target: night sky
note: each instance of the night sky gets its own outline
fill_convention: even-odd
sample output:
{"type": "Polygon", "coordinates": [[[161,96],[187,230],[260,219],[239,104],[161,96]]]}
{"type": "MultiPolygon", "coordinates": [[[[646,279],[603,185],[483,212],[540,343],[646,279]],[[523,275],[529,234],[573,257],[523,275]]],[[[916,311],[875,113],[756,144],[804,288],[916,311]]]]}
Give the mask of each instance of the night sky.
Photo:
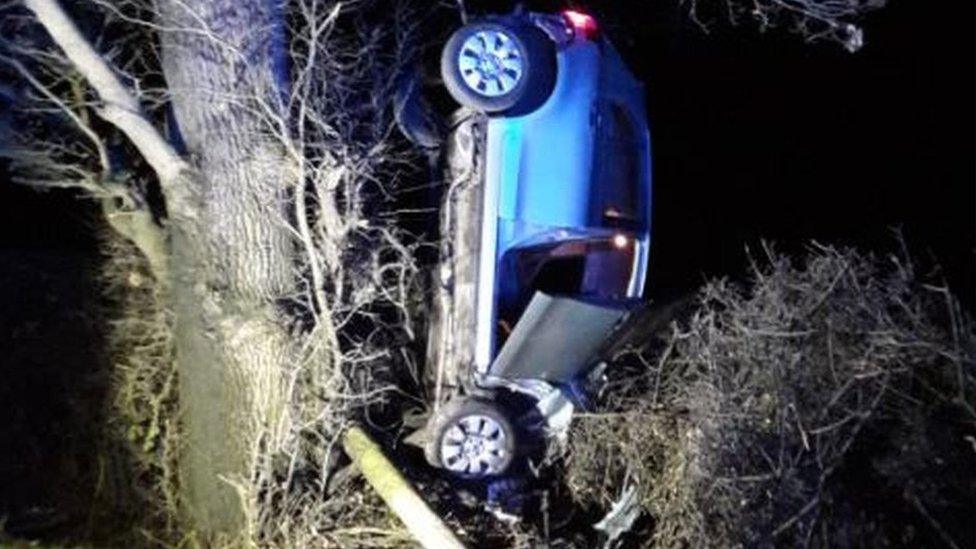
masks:
{"type": "Polygon", "coordinates": [[[896,245],[891,230],[898,226],[921,261],[933,255],[943,265],[949,281],[971,307],[974,300],[976,213],[976,174],[974,170],[974,74],[973,3],[941,3],[948,11],[937,11],[931,3],[899,2],[871,15],[866,24],[866,48],[852,56],[833,44],[807,45],[787,36],[760,36],[755,32],[718,30],[708,37],[660,10],[637,9],[640,2],[614,2],[607,26],[610,33],[620,24],[620,45],[648,85],[655,158],[655,268],[661,286],[682,286],[689,276],[733,274],[742,268],[744,246],[766,237],[791,252],[812,238],[825,243],[853,244],[867,250],[890,251],[896,245]]]}

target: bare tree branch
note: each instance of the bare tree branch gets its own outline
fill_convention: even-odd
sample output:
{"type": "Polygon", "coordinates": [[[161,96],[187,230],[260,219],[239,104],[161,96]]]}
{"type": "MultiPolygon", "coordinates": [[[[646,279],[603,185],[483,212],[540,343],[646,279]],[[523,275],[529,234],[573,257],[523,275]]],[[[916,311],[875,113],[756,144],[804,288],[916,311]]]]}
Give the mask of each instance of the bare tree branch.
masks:
{"type": "Polygon", "coordinates": [[[170,205],[174,212],[183,215],[193,210],[187,207],[188,189],[176,189],[177,182],[191,170],[188,165],[145,117],[137,100],[122,83],[102,56],[98,54],[55,0],[25,0],[25,5],[30,9],[75,66],[85,77],[104,103],[97,111],[104,119],[114,125],[127,135],[156,173],[165,192],[174,199],[170,205]]]}
{"type": "Polygon", "coordinates": [[[709,19],[724,18],[735,26],[744,18],[750,18],[755,21],[761,31],[776,27],[786,27],[810,42],[825,40],[837,42],[850,52],[857,52],[864,44],[863,30],[858,24],[865,14],[885,6],[888,0],[681,0],[687,4],[690,18],[707,31],[709,19]]]}
{"type": "Polygon", "coordinates": [[[96,149],[103,176],[107,175],[111,170],[108,154],[103,140],[97,134],[81,117],[47,87],[37,80],[25,66],[19,60],[0,54],[0,60],[13,66],[25,80],[48,100],[59,108],[77,127],[90,141],[96,149]]]}

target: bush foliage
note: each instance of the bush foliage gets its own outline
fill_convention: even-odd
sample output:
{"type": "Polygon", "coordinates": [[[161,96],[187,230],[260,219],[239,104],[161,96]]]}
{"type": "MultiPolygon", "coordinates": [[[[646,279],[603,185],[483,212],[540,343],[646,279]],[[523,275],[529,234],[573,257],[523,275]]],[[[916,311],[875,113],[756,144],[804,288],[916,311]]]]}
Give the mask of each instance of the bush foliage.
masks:
{"type": "Polygon", "coordinates": [[[971,474],[976,458],[976,386],[973,326],[944,286],[929,284],[905,258],[868,256],[853,250],[814,246],[805,258],[795,261],[766,249],[765,259],[753,263],[748,285],[719,280],[704,287],[690,316],[673,324],[671,334],[641,345],[622,356],[600,411],[579,417],[574,426],[568,458],[568,483],[581,504],[607,509],[627,484],[638,486],[644,512],[652,518],[651,538],[658,547],[917,545],[971,546],[973,533],[964,521],[976,504],[976,481],[971,474]]]}

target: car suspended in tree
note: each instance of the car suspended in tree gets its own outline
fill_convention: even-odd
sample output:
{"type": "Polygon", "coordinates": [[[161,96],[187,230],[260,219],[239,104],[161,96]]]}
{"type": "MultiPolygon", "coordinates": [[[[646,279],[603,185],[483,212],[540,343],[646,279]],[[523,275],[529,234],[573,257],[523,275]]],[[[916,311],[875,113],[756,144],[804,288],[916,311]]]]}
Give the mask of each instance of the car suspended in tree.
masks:
{"type": "Polygon", "coordinates": [[[455,276],[455,302],[469,304],[473,310],[465,319],[439,322],[432,330],[451,331],[452,345],[466,348],[450,356],[464,357],[468,374],[464,394],[439,407],[426,426],[425,454],[430,463],[460,477],[479,478],[505,474],[519,459],[529,442],[522,416],[508,403],[507,396],[527,397],[550,433],[567,424],[574,408],[585,404],[588,384],[598,377],[602,351],[643,296],[649,256],[651,199],[651,156],[643,89],[591,16],[571,10],[558,14],[523,13],[486,17],[457,29],[442,50],[441,70],[446,89],[461,105],[485,116],[476,152],[481,168],[474,209],[454,238],[455,260],[468,263],[469,277],[455,276]]]}

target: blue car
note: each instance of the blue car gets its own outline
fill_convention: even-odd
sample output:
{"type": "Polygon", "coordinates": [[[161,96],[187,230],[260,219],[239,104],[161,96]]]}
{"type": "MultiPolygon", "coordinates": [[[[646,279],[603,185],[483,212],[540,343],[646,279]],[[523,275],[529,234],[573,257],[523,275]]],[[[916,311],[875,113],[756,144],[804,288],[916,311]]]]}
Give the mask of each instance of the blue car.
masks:
{"type": "Polygon", "coordinates": [[[528,441],[522,416],[516,417],[505,395],[528,397],[544,424],[543,436],[564,433],[574,408],[585,404],[589,384],[600,375],[601,352],[643,295],[649,257],[651,210],[651,155],[643,89],[591,16],[571,10],[558,14],[522,13],[484,18],[461,27],[450,38],[442,53],[441,70],[446,89],[463,107],[480,114],[483,127],[474,148],[480,171],[470,216],[460,223],[453,252],[466,262],[467,274],[455,273],[455,308],[467,303],[471,312],[441,323],[441,332],[454,330],[454,360],[463,360],[470,375],[464,394],[440,406],[427,424],[426,460],[460,477],[475,478],[503,475],[516,463],[528,441]]]}

